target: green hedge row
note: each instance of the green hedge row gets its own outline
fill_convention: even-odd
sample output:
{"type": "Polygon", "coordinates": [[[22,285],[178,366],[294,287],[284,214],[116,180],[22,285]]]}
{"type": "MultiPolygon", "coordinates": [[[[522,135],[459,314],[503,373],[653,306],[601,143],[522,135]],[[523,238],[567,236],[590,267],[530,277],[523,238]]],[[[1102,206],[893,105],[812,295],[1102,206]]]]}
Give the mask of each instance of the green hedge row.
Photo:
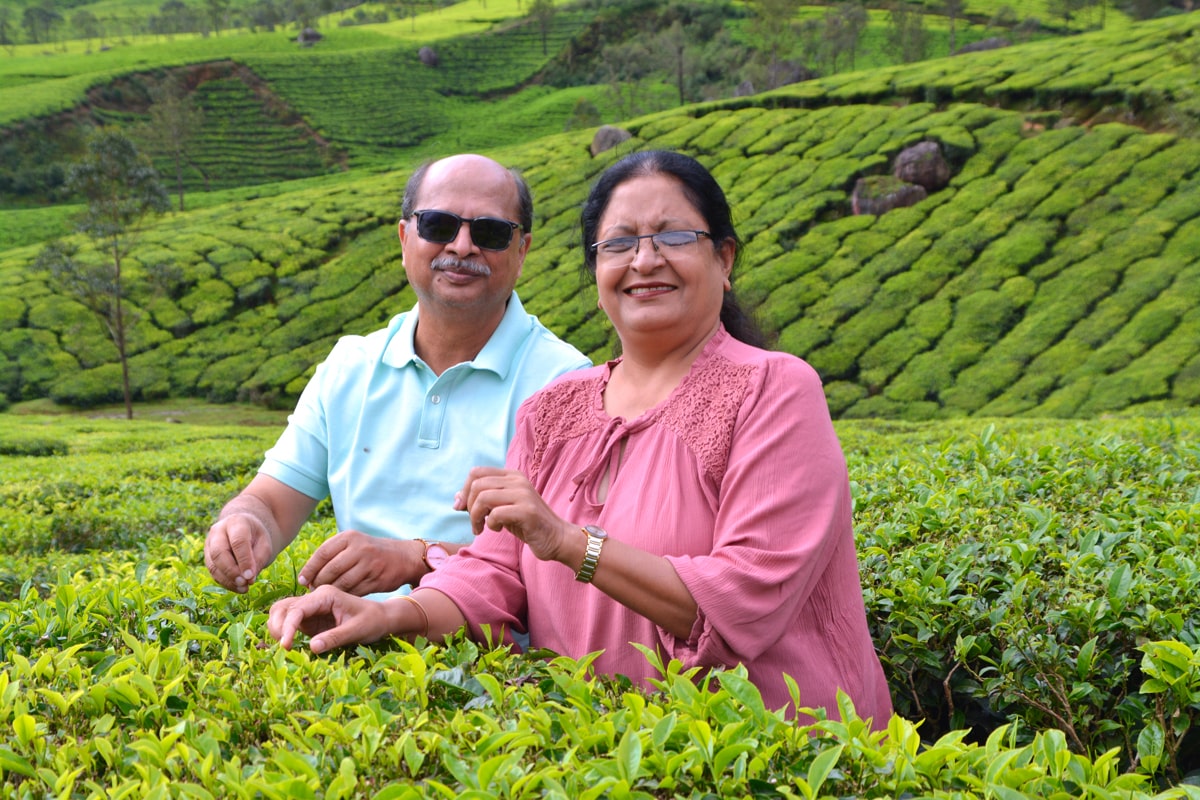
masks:
{"type": "Polygon", "coordinates": [[[11,556],[0,569],[0,779],[9,797],[166,793],[170,796],[433,796],[1002,797],[1200,797],[1182,778],[1200,767],[1187,734],[1200,720],[1199,602],[1193,590],[1200,523],[1200,422],[1196,416],[1059,423],[1046,421],[838,422],[855,498],[855,522],[868,614],[899,716],[874,735],[846,709],[847,721],[798,727],[767,711],[739,669],[717,674],[703,692],[676,665],[664,664],[658,691],[647,693],[619,679],[594,679],[587,665],[539,652],[523,658],[456,639],[446,646],[383,643],[322,657],[280,651],[265,635],[265,612],[273,598],[296,591],[295,570],[333,526],[327,505],[245,597],[214,587],[202,564],[203,534],[220,505],[248,480],[282,424],[256,428],[146,420],[133,430],[117,419],[0,415],[0,529],[11,556]]]}

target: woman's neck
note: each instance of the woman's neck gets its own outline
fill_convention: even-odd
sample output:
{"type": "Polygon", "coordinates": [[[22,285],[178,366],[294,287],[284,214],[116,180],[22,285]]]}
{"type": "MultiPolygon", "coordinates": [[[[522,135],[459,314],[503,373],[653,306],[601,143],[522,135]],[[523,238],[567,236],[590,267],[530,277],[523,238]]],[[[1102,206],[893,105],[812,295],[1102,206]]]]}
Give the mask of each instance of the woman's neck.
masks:
{"type": "Polygon", "coordinates": [[[622,359],[613,370],[604,395],[604,409],[610,416],[634,419],[666,400],[687,375],[696,359],[719,328],[719,322],[704,336],[683,346],[668,349],[638,347],[635,343],[622,341],[622,359]]]}

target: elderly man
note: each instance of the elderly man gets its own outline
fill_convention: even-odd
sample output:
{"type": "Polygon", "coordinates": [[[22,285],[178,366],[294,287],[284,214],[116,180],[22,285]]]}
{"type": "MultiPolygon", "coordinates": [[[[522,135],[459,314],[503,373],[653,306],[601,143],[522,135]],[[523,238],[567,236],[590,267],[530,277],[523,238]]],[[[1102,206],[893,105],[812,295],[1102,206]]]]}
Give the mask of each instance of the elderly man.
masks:
{"type": "Polygon", "coordinates": [[[453,509],[455,493],[473,465],[503,465],[518,406],[535,391],[562,373],[590,365],[588,360],[526,313],[514,289],[531,242],[532,200],[523,178],[494,161],[478,155],[459,155],[420,166],[406,185],[398,229],[406,275],[418,298],[416,306],[373,334],[342,337],[307,385],[287,427],[248,486],[222,509],[205,542],[205,562],[215,581],[231,590],[243,593],[267,565],[292,542],[321,499],[331,496],[339,532],[318,547],[298,576],[309,588],[329,583],[357,595],[393,592],[414,583],[472,537],[469,518],[453,509]]]}

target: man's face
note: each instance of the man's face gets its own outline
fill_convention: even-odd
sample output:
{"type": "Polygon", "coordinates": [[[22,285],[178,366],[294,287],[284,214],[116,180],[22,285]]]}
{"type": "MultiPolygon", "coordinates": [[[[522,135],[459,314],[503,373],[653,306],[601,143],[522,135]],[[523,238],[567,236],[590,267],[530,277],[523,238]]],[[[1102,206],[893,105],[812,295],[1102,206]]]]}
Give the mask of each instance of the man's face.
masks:
{"type": "MultiPolygon", "coordinates": [[[[418,221],[415,215],[399,222],[399,231],[406,274],[418,297],[422,317],[446,315],[460,319],[465,315],[482,323],[497,315],[501,315],[519,276],[531,238],[528,232],[517,227],[504,250],[488,249],[475,242],[468,223],[459,226],[450,241],[443,243],[428,241],[419,234],[418,221]]],[[[467,155],[448,158],[430,165],[417,194],[416,211],[445,211],[467,220],[479,217],[488,217],[517,222],[519,217],[519,198],[513,178],[500,164],[479,156],[467,155]]]]}

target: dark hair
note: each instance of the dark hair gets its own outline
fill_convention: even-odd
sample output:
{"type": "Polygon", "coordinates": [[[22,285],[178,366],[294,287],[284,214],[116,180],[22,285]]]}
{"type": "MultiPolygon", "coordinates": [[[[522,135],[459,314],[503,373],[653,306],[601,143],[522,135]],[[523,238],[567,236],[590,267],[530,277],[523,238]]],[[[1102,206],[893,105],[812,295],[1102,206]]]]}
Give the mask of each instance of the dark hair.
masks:
{"type": "MultiPolygon", "coordinates": [[[[705,220],[714,248],[727,240],[735,244],[735,266],[741,259],[742,243],[733,225],[731,211],[723,190],[706,168],[693,158],[673,151],[658,150],[633,153],[623,158],[607,169],[595,183],[584,205],[581,218],[585,270],[594,281],[595,275],[595,253],[591,247],[596,241],[598,225],[615,189],[625,182],[634,178],[662,174],[678,180],[688,201],[705,220]]],[[[765,347],[765,338],[756,323],[737,301],[732,291],[726,291],[723,298],[720,320],[734,338],[757,347],[765,347]]]]}
{"type": "MultiPolygon", "coordinates": [[[[513,179],[518,195],[518,222],[525,233],[531,232],[533,221],[533,200],[529,186],[521,174],[513,168],[505,168],[513,179]]],[[[419,165],[407,181],[402,197],[401,211],[403,219],[408,219],[416,210],[417,197],[429,168],[438,160],[428,160],[419,165]]]]}

